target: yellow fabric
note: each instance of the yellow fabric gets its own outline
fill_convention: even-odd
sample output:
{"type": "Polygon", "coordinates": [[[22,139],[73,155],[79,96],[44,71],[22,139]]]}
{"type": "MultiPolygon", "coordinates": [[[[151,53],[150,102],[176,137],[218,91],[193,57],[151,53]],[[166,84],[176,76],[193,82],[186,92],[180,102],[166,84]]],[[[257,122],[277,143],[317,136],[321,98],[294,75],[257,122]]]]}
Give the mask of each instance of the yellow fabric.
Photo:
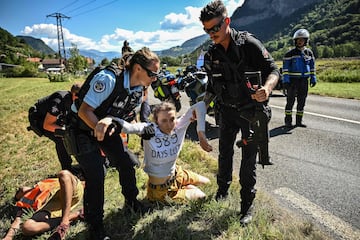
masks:
{"type": "Polygon", "coordinates": [[[180,166],[176,166],[175,181],[168,187],[161,188],[159,184],[155,189],[149,186],[149,181],[147,188],[147,198],[151,201],[155,201],[166,202],[167,198],[178,201],[182,201],[186,200],[185,194],[187,190],[183,188],[189,184],[195,185],[199,183],[199,179],[198,174],[189,170],[183,170],[180,166]]]}
{"type": "MultiPolygon", "coordinates": [[[[38,211],[46,211],[50,213],[50,217],[52,218],[61,217],[62,215],[61,203],[60,192],[60,188],[59,188],[49,202],[42,208],[38,211]]],[[[75,177],[76,179],[76,187],[74,188],[71,206],[71,210],[73,210],[82,200],[84,191],[84,187],[80,180],[79,179],[75,177]]]]}

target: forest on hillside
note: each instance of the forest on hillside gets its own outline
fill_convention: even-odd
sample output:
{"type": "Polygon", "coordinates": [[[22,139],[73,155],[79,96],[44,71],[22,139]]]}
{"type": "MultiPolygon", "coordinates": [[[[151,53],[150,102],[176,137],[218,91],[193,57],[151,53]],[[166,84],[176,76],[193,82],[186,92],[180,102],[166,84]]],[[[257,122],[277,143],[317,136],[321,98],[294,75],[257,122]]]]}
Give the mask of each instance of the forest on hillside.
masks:
{"type": "Polygon", "coordinates": [[[310,33],[310,47],[317,58],[355,57],[360,56],[360,0],[326,0],[323,2],[316,5],[313,9],[306,13],[300,15],[295,19],[293,19],[287,28],[282,29],[272,37],[274,38],[264,44],[275,59],[282,59],[283,55],[291,48],[294,46],[292,38],[292,34],[299,28],[306,28],[310,33]]]}

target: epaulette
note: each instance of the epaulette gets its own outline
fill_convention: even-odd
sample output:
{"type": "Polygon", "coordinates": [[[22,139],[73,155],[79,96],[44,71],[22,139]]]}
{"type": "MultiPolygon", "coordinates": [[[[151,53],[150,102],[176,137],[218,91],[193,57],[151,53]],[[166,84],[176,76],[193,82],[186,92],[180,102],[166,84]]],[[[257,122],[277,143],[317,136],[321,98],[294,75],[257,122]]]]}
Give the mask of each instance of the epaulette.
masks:
{"type": "Polygon", "coordinates": [[[240,31],[233,37],[235,38],[233,38],[236,45],[241,45],[245,44],[245,43],[249,36],[251,36],[253,35],[246,31],[240,31]]]}

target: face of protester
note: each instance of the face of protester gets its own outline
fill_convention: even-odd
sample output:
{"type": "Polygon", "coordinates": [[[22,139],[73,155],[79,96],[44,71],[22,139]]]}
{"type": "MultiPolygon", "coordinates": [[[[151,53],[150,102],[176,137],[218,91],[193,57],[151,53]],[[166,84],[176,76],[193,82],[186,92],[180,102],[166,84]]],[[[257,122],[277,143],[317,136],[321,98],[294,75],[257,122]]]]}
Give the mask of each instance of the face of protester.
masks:
{"type": "Polygon", "coordinates": [[[204,31],[209,34],[210,37],[212,41],[216,44],[222,44],[222,45],[228,42],[228,39],[229,35],[227,34],[229,23],[230,25],[230,18],[220,16],[207,21],[202,22],[204,31]]]}
{"type": "Polygon", "coordinates": [[[162,132],[166,134],[170,134],[175,127],[176,121],[176,112],[175,110],[171,110],[169,111],[161,111],[157,113],[157,124],[162,132]]]}

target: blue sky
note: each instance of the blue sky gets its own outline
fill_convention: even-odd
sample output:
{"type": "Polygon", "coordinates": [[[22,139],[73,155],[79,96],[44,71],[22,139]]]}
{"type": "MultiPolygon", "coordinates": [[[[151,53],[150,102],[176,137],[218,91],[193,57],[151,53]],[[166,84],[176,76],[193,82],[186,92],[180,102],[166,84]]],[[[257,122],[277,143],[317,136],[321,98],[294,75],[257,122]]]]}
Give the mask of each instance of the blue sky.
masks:
{"type": "MultiPolygon", "coordinates": [[[[198,19],[201,8],[207,4],[210,0],[84,0],[3,0],[0,5],[0,27],[15,35],[26,35],[41,39],[57,52],[57,36],[56,17],[46,17],[54,13],[61,13],[71,19],[62,19],[63,33],[66,47],[70,47],[72,42],[80,49],[93,49],[101,51],[121,51],[122,42],[127,39],[134,50],[146,46],[153,50],[161,50],[180,45],[185,41],[194,37],[204,34],[201,23],[198,19]]],[[[244,0],[223,0],[228,9],[230,16],[237,6],[241,6],[244,0]]]]}

